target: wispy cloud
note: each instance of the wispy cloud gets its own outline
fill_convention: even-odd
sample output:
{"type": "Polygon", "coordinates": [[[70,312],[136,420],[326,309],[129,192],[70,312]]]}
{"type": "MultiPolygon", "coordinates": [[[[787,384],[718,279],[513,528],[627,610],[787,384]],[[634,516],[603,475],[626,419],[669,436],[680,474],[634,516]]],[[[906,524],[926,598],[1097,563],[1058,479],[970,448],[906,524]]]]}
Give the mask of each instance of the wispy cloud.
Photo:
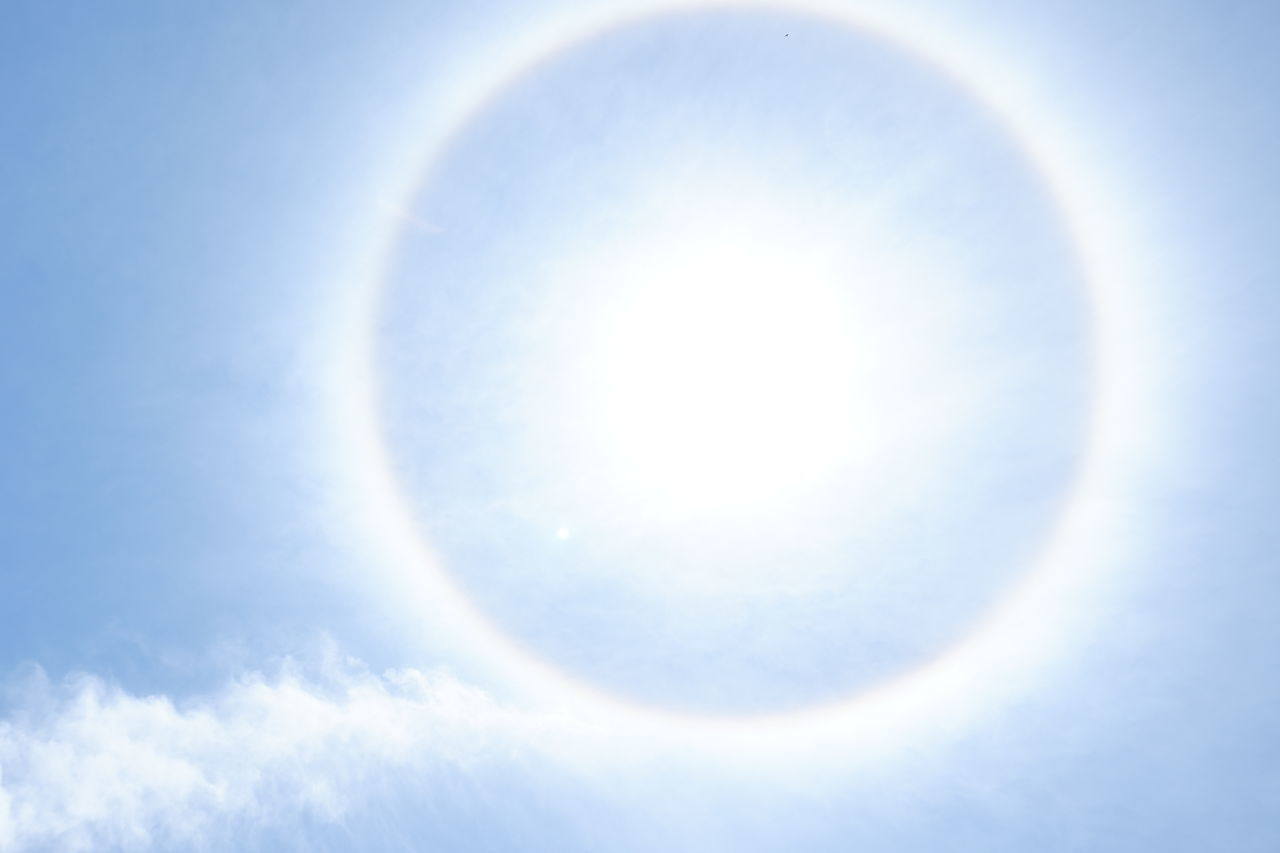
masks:
{"type": "Polygon", "coordinates": [[[207,837],[228,822],[268,823],[303,815],[325,820],[339,820],[381,774],[442,763],[467,765],[538,740],[548,721],[502,708],[486,694],[443,674],[404,669],[375,675],[349,662],[329,663],[308,672],[288,662],[271,675],[256,673],[236,678],[214,693],[178,703],[166,696],[133,695],[94,676],[80,675],[54,687],[40,672],[27,686],[15,710],[0,725],[0,849],[80,850],[161,848],[207,837]]]}

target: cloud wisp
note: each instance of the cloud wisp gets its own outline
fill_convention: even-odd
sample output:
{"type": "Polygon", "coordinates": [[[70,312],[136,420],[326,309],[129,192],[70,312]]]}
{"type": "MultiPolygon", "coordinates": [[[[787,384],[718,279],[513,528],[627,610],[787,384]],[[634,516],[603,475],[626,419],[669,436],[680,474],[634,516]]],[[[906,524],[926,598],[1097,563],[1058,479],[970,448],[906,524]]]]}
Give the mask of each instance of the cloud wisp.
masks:
{"type": "Polygon", "coordinates": [[[94,676],[77,675],[54,687],[39,673],[0,728],[0,850],[76,850],[163,848],[200,842],[230,825],[269,825],[298,816],[337,822],[391,772],[439,767],[467,767],[541,741],[549,720],[501,708],[487,694],[444,674],[402,669],[375,675],[352,664],[328,664],[311,674],[287,662],[278,673],[240,676],[213,693],[179,703],[166,696],[133,695],[94,676]]]}

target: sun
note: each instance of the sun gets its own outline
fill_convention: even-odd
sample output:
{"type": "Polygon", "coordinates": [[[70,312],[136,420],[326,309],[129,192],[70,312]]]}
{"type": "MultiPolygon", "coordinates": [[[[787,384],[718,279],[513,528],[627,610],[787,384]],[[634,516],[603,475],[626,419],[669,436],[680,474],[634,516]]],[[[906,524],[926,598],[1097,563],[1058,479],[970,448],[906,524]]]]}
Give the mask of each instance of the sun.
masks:
{"type": "Polygon", "coordinates": [[[865,455],[874,437],[874,419],[856,405],[869,363],[859,349],[840,275],[816,247],[777,230],[717,220],[714,228],[681,229],[681,236],[632,241],[610,258],[608,290],[613,294],[593,321],[586,392],[597,458],[613,488],[649,514],[685,517],[748,512],[804,493],[865,455]]]}

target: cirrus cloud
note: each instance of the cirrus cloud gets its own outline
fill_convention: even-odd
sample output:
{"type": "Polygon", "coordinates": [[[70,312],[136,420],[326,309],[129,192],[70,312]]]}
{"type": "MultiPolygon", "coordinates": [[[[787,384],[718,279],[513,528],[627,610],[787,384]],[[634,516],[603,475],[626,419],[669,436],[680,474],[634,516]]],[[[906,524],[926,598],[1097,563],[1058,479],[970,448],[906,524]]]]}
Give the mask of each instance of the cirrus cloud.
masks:
{"type": "Polygon", "coordinates": [[[257,672],[239,676],[212,693],[179,702],[165,695],[134,695],[96,676],[80,674],[53,686],[40,670],[28,683],[15,710],[0,725],[0,850],[79,850],[162,848],[200,842],[229,824],[265,825],[299,815],[334,822],[368,796],[368,790],[397,770],[419,770],[443,764],[465,767],[542,740],[551,721],[500,707],[489,695],[446,674],[404,668],[374,675],[353,662],[329,662],[313,673],[287,660],[274,675],[257,672]]]}

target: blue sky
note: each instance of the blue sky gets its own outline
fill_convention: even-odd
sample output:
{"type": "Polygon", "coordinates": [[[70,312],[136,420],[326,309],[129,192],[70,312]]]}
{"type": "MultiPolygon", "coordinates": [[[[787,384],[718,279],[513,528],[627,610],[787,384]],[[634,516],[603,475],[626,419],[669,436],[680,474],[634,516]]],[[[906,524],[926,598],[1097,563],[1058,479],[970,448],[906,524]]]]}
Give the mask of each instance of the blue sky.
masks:
{"type": "Polygon", "coordinates": [[[0,282],[0,842],[13,850],[1272,850],[1280,843],[1274,554],[1276,253],[1276,11],[1261,3],[836,3],[682,9],[644,17],[648,2],[386,3],[9,5],[0,34],[0,282]]]}

